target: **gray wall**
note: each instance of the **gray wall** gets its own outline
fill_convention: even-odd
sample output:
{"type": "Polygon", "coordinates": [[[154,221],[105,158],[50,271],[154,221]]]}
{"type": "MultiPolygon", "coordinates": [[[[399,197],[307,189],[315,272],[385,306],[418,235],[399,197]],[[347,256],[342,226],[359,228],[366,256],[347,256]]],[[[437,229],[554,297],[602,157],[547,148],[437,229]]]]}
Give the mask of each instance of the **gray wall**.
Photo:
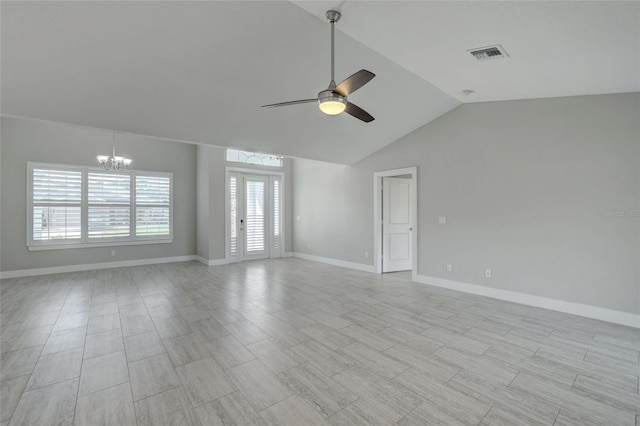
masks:
{"type": "Polygon", "coordinates": [[[116,134],[117,151],[134,159],[133,167],[140,170],[170,172],[174,173],[174,239],[172,243],[110,247],[40,251],[30,252],[26,248],[27,161],[88,166],[95,166],[95,155],[102,153],[110,153],[113,142],[113,133],[105,131],[62,124],[2,117],[1,122],[1,218],[1,249],[0,270],[4,271],[128,260],[193,255],[196,250],[195,234],[196,206],[196,146],[188,144],[172,142],[157,138],[122,134],[116,134]],[[116,256],[111,256],[111,250],[116,250],[116,256]]]}
{"type": "Polygon", "coordinates": [[[351,167],[304,160],[294,160],[294,216],[294,251],[365,264],[372,264],[372,256],[365,260],[364,253],[373,251],[373,172],[418,165],[418,218],[418,274],[504,289],[633,313],[640,313],[640,188],[640,93],[468,104],[462,106],[404,137],[351,167]],[[493,269],[493,279],[484,278],[485,267],[493,269]],[[438,216],[447,216],[447,225],[438,225],[438,216]],[[446,263],[453,263],[453,273],[446,272],[446,263]]]}
{"type": "Polygon", "coordinates": [[[225,258],[225,175],[226,167],[232,167],[257,170],[283,172],[285,176],[285,252],[291,251],[293,246],[292,217],[292,159],[284,159],[284,167],[280,169],[269,167],[226,161],[226,148],[211,146],[198,146],[197,150],[198,162],[198,211],[198,255],[209,260],[220,260],[225,258]],[[205,193],[209,197],[204,201],[205,193]]]}

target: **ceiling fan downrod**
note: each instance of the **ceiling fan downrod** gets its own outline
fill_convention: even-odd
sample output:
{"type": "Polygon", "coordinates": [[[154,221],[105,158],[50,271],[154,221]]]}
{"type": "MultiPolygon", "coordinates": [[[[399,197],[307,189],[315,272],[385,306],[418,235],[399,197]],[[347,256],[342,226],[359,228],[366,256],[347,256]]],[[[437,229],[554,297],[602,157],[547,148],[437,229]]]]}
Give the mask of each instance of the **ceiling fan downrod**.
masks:
{"type": "Polygon", "coordinates": [[[341,17],[341,13],[337,11],[333,10],[326,11],[326,16],[330,24],[331,30],[331,81],[328,89],[332,90],[336,87],[335,78],[335,23],[339,21],[341,17]]]}

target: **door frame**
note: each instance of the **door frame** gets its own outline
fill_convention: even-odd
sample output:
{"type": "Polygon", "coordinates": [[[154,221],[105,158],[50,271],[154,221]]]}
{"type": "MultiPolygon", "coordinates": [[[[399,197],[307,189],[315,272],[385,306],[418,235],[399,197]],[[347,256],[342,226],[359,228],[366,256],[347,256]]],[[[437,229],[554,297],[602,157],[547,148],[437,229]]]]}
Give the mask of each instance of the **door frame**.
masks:
{"type": "MultiPolygon", "coordinates": [[[[282,188],[280,196],[281,208],[281,216],[280,220],[281,226],[280,232],[281,244],[280,253],[278,257],[283,257],[285,252],[285,215],[285,200],[286,192],[285,173],[281,172],[247,168],[233,167],[225,166],[225,180],[224,203],[225,209],[224,213],[225,235],[225,260],[227,264],[231,262],[229,242],[230,231],[229,214],[230,210],[229,199],[229,177],[231,172],[235,172],[243,174],[247,174],[271,176],[276,176],[280,178],[282,188]]],[[[270,216],[266,241],[269,248],[269,253],[268,260],[275,257],[272,249],[272,239],[271,218],[270,216]]],[[[271,215],[271,181],[269,178],[269,194],[267,198],[266,203],[271,215]]]]}
{"type": "Polygon", "coordinates": [[[411,193],[413,225],[412,236],[412,280],[415,280],[417,276],[418,252],[418,204],[417,189],[418,185],[417,174],[417,166],[374,172],[374,194],[373,213],[374,235],[374,258],[373,260],[375,273],[382,274],[382,217],[382,177],[393,177],[401,175],[411,175],[412,183],[412,188],[411,193]]]}

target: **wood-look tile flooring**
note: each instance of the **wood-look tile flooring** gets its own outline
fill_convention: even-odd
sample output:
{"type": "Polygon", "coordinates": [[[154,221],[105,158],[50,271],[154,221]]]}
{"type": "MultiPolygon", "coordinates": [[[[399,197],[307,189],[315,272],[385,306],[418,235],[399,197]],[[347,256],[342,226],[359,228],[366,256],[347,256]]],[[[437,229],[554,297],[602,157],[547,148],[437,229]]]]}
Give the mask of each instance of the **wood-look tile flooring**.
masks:
{"type": "Polygon", "coordinates": [[[208,268],[191,262],[3,280],[1,284],[1,425],[327,425],[594,425],[638,425],[640,416],[639,373],[640,330],[413,283],[407,273],[376,275],[295,259],[280,259],[208,268]]]}

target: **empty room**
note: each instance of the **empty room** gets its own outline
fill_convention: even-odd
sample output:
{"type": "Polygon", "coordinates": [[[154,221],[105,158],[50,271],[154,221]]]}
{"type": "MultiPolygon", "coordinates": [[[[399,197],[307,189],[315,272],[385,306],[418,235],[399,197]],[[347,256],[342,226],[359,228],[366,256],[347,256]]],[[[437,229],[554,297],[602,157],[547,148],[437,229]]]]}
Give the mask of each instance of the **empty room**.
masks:
{"type": "Polygon", "coordinates": [[[640,1],[5,1],[0,8],[0,426],[43,425],[202,425],[459,425],[640,426],[640,1]]]}

